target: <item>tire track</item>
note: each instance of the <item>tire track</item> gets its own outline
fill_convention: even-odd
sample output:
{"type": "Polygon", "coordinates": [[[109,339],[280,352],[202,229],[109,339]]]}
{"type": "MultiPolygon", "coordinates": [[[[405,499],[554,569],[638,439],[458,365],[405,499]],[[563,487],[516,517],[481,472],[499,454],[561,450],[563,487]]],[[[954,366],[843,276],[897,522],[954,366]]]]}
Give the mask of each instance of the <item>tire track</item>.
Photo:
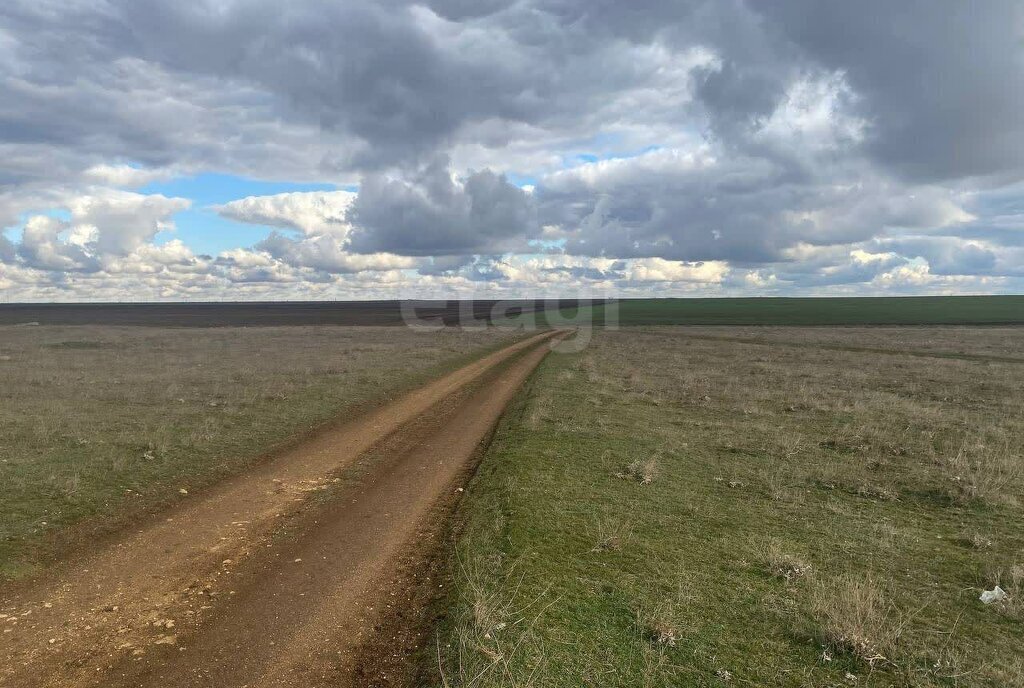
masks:
{"type": "Polygon", "coordinates": [[[367,643],[390,599],[402,593],[380,584],[422,533],[437,525],[437,507],[468,468],[517,388],[546,354],[550,331],[495,352],[360,418],[331,429],[170,512],[82,560],[68,563],[36,583],[9,594],[0,604],[5,632],[0,638],[0,684],[7,686],[291,686],[350,685],[355,652],[367,643]],[[340,481],[339,471],[354,466],[359,457],[375,456],[362,478],[350,485],[340,481]]]}

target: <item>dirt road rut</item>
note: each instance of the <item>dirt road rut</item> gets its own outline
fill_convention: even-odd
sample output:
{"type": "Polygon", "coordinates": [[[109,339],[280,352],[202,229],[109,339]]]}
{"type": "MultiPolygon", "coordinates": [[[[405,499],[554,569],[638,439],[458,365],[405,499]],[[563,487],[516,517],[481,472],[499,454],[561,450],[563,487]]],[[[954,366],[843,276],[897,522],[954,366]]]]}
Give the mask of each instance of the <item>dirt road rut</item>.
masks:
{"type": "Polygon", "coordinates": [[[456,499],[458,485],[468,477],[482,442],[487,439],[509,400],[548,351],[547,341],[558,334],[544,333],[491,354],[358,419],[327,430],[267,462],[103,546],[89,557],[66,563],[37,582],[0,596],[0,685],[7,687],[138,686],[142,687],[343,686],[390,685],[402,677],[387,675],[393,665],[366,656],[392,652],[389,622],[408,611],[410,590],[428,587],[430,547],[456,499]]]}

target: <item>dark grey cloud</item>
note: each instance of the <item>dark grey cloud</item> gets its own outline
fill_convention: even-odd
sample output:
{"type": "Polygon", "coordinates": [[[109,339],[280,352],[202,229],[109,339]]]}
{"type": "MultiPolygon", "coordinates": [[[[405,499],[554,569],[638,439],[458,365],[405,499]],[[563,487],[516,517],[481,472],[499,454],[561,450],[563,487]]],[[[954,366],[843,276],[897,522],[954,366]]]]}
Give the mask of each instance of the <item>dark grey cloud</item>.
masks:
{"type": "Polygon", "coordinates": [[[13,243],[8,238],[1,234],[0,235],[0,262],[7,263],[13,263],[17,254],[17,249],[13,243]]]}
{"type": "Polygon", "coordinates": [[[529,194],[508,182],[504,176],[488,170],[472,172],[462,181],[454,180],[446,158],[440,157],[404,178],[396,179],[383,175],[370,175],[362,179],[359,195],[349,211],[348,218],[354,227],[351,239],[352,249],[363,253],[387,252],[405,255],[438,256],[492,252],[524,247],[526,238],[535,232],[534,209],[529,194]]]}
{"type": "Polygon", "coordinates": [[[39,3],[13,0],[0,9],[0,26],[11,36],[0,125],[5,142],[40,143],[102,157],[126,157],[158,166],[191,157],[226,165],[229,159],[212,141],[187,141],[172,124],[202,116],[205,109],[237,106],[264,116],[339,134],[315,166],[347,170],[408,163],[455,144],[470,125],[491,120],[525,123],[572,136],[595,132],[571,130],[630,90],[658,85],[660,64],[636,57],[646,47],[659,45],[667,57],[700,46],[717,56],[695,85],[696,103],[662,112],[651,105],[633,115],[638,123],[678,127],[699,111],[707,115],[706,127],[728,145],[741,145],[750,128],[773,113],[795,75],[835,72],[845,75],[871,128],[867,146],[878,163],[918,178],[954,178],[967,175],[1020,174],[1024,149],[1021,5],[1013,0],[870,3],[786,1],[777,3],[713,2],[587,2],[556,0],[517,3],[440,1],[423,6],[397,2],[214,2],[173,3],[162,0],[39,3]],[[185,101],[162,100],[164,117],[142,97],[154,91],[185,101]],[[183,104],[199,106],[190,118],[183,104]]]}
{"type": "Polygon", "coordinates": [[[822,162],[817,166],[823,177],[812,177],[781,160],[748,157],[719,160],[657,151],[646,155],[567,171],[548,178],[536,192],[541,223],[564,226],[567,252],[582,255],[617,257],[661,257],[688,261],[727,260],[740,264],[755,264],[785,260],[785,250],[801,242],[819,245],[848,244],[868,239],[890,227],[920,228],[945,225],[961,216],[943,193],[922,191],[913,199],[900,187],[893,188],[861,165],[848,168],[822,162]]]}
{"type": "Polygon", "coordinates": [[[419,274],[426,276],[450,275],[479,259],[470,255],[449,255],[447,256],[434,256],[421,263],[417,270],[419,274]]]}
{"type": "Polygon", "coordinates": [[[892,252],[912,258],[922,258],[926,260],[934,274],[947,275],[985,275],[994,273],[997,263],[997,253],[991,248],[977,243],[950,237],[927,237],[915,236],[883,240],[876,242],[880,249],[892,252]]]}
{"type": "Polygon", "coordinates": [[[567,275],[571,277],[575,280],[590,280],[594,281],[613,280],[623,279],[625,275],[623,271],[625,266],[620,262],[617,267],[613,266],[613,269],[605,270],[592,267],[581,267],[573,266],[545,268],[544,272],[567,275]]]}
{"type": "MultiPolygon", "coordinates": [[[[302,1],[9,0],[0,6],[0,227],[21,226],[18,242],[0,240],[0,261],[34,270],[93,272],[153,254],[153,239],[170,212],[165,204],[83,209],[69,226],[52,219],[23,227],[25,212],[70,207],[76,197],[110,197],[93,187],[118,185],[96,167],[136,162],[156,173],[214,171],[285,180],[359,183],[360,194],[345,215],[310,215],[307,199],[253,200],[243,220],[303,229],[305,236],[275,233],[250,251],[275,265],[223,265],[239,278],[285,282],[412,266],[424,278],[498,279],[510,270],[500,254],[546,250],[591,257],[727,262],[814,286],[860,283],[926,261],[932,275],[1015,275],[1024,223],[1024,7],[1018,0],[960,1],[720,0],[548,0],[302,1]],[[585,154],[623,158],[562,170],[585,154]],[[858,247],[885,253],[887,258],[850,259],[858,247]],[[528,194],[509,180],[529,179],[536,189],[528,194]],[[411,264],[374,254],[418,257],[411,264]]],[[[550,267],[551,277],[596,281],[626,274],[606,266],[550,267]]]]}
{"type": "Polygon", "coordinates": [[[770,26],[798,46],[811,63],[843,72],[862,101],[861,110],[871,123],[870,152],[879,162],[914,178],[945,179],[976,175],[1007,175],[1018,180],[1024,172],[1024,52],[1024,5],[1016,0],[992,0],[984,2],[961,2],[957,0],[869,0],[862,2],[785,0],[751,5],[770,22],[770,26]]]}

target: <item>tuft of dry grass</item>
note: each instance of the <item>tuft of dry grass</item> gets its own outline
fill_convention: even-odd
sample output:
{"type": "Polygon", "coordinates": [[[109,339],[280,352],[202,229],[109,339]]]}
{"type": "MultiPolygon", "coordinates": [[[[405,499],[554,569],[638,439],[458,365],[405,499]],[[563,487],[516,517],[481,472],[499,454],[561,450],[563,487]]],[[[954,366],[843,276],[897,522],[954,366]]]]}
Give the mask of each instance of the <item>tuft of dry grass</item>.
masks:
{"type": "Polygon", "coordinates": [[[663,605],[649,613],[637,612],[637,625],[641,630],[643,637],[654,646],[675,647],[682,636],[678,625],[674,619],[676,615],[669,606],[663,605]]]}
{"type": "Polygon", "coordinates": [[[878,583],[869,576],[847,576],[828,584],[819,585],[814,591],[813,610],[819,621],[824,642],[828,647],[837,652],[850,654],[873,666],[892,662],[898,651],[898,645],[904,626],[897,609],[887,601],[878,583]]]}
{"type": "Polygon", "coordinates": [[[675,646],[679,638],[678,631],[673,625],[668,622],[663,620],[655,619],[650,622],[647,628],[647,632],[648,636],[653,643],[660,645],[675,646]]]}
{"type": "Polygon", "coordinates": [[[981,442],[975,442],[969,445],[965,440],[954,455],[947,460],[946,465],[948,475],[954,486],[952,493],[953,498],[961,502],[977,500],[993,503],[999,503],[1014,499],[1006,490],[1018,482],[1021,475],[1021,457],[1013,453],[1006,445],[998,446],[987,445],[981,442]]]}
{"type": "Polygon", "coordinates": [[[760,549],[760,553],[763,564],[770,575],[788,582],[793,582],[808,576],[812,570],[812,565],[801,558],[785,551],[779,541],[773,539],[764,543],[760,549]]]}
{"type": "Polygon", "coordinates": [[[651,484],[657,476],[659,465],[657,459],[653,458],[643,460],[634,460],[627,465],[624,470],[616,473],[615,476],[620,479],[635,481],[643,485],[651,484]]]}
{"type": "Polygon", "coordinates": [[[608,552],[612,552],[621,550],[625,542],[631,534],[631,524],[627,523],[617,523],[610,519],[601,519],[598,523],[596,530],[596,542],[591,551],[593,553],[608,552]]]}

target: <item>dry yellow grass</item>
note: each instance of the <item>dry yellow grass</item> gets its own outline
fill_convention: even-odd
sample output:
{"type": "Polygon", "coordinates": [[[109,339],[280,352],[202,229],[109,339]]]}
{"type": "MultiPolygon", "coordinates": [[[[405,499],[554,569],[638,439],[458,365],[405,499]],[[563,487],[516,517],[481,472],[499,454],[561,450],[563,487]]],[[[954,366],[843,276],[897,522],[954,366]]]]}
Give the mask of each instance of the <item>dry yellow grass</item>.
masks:
{"type": "Polygon", "coordinates": [[[514,333],[494,330],[420,332],[401,327],[168,328],[0,326],[0,577],[21,575],[32,568],[33,562],[61,540],[67,526],[84,522],[111,525],[128,515],[178,498],[180,489],[191,490],[244,467],[278,443],[437,372],[477,350],[506,341],[514,333]]]}

